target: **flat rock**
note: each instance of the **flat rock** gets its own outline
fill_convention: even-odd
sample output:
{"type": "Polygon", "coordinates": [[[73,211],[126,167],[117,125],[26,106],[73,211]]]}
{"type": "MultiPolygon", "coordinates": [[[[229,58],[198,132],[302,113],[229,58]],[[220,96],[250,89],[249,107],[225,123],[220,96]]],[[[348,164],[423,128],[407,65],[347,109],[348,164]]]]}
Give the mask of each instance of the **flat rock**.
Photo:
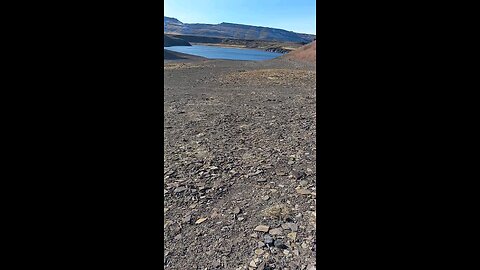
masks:
{"type": "Polygon", "coordinates": [[[298,230],[298,225],[294,223],[290,222],[282,224],[282,228],[284,229],[288,229],[292,231],[293,232],[299,231],[298,230]]]}
{"type": "Polygon", "coordinates": [[[294,241],[296,240],[297,232],[290,232],[292,233],[288,233],[287,236],[287,237],[293,241],[294,241]]]}
{"type": "Polygon", "coordinates": [[[255,227],[254,231],[264,232],[268,232],[269,228],[269,226],[265,225],[257,225],[259,226],[255,227]]]}
{"type": "Polygon", "coordinates": [[[265,251],[262,249],[256,249],[255,252],[256,255],[262,255],[265,251]]]}
{"type": "Polygon", "coordinates": [[[204,221],[208,219],[206,218],[202,218],[198,219],[195,223],[196,224],[200,224],[204,222],[204,221]]]}
{"type": "Polygon", "coordinates": [[[177,187],[174,191],[175,193],[179,193],[184,191],[188,189],[187,188],[183,186],[181,187],[177,187]]]}
{"type": "Polygon", "coordinates": [[[296,189],[296,191],[298,194],[305,195],[310,195],[311,193],[312,192],[306,189],[300,188],[298,189],[296,189]]]}
{"type": "Polygon", "coordinates": [[[273,228],[275,229],[271,229],[269,232],[269,234],[274,235],[279,235],[283,234],[283,232],[282,228],[273,228]]]}

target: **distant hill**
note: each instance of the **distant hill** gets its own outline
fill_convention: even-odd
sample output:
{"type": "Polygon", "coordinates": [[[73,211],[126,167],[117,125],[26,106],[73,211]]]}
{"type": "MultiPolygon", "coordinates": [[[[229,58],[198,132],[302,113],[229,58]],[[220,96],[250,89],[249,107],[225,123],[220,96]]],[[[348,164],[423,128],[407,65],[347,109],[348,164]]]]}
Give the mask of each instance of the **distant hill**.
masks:
{"type": "Polygon", "coordinates": [[[180,38],[169,36],[164,34],[164,47],[177,46],[190,46],[192,45],[188,42],[180,38]]]}
{"type": "Polygon", "coordinates": [[[209,37],[254,40],[276,41],[287,42],[299,42],[308,43],[314,40],[316,36],[315,35],[303,34],[285,30],[272,28],[246,25],[229,23],[211,24],[197,24],[199,23],[191,24],[183,23],[177,19],[164,16],[164,33],[169,34],[188,35],[209,37]]]}
{"type": "Polygon", "coordinates": [[[316,40],[291,52],[285,55],[281,56],[281,58],[299,61],[314,63],[316,63],[316,40]]]}

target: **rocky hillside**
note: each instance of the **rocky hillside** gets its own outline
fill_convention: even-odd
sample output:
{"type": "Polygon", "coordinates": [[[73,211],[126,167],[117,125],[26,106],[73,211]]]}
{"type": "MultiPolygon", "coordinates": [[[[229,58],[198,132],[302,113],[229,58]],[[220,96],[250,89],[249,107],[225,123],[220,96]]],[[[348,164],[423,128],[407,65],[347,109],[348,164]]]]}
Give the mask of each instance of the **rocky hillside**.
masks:
{"type": "Polygon", "coordinates": [[[184,23],[174,18],[164,17],[164,33],[171,34],[188,35],[209,37],[238,39],[251,40],[262,40],[288,42],[310,42],[315,39],[315,35],[297,33],[280,29],[271,28],[229,23],[211,24],[190,24],[184,23]]]}
{"type": "Polygon", "coordinates": [[[174,37],[168,35],[164,35],[164,47],[177,46],[190,46],[192,45],[188,42],[180,38],[174,37]]]}

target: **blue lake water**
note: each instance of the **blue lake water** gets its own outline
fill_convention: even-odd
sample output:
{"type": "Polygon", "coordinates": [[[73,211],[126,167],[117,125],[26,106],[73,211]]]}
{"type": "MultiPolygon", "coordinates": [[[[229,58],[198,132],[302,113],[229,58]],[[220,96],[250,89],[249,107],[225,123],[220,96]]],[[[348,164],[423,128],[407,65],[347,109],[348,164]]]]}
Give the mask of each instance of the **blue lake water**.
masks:
{"type": "Polygon", "coordinates": [[[164,49],[187,54],[195,55],[211,59],[218,59],[241,60],[252,60],[257,61],[273,59],[274,58],[283,55],[280,53],[276,53],[253,49],[235,48],[228,48],[215,46],[194,45],[190,46],[180,46],[164,47],[164,49]]]}

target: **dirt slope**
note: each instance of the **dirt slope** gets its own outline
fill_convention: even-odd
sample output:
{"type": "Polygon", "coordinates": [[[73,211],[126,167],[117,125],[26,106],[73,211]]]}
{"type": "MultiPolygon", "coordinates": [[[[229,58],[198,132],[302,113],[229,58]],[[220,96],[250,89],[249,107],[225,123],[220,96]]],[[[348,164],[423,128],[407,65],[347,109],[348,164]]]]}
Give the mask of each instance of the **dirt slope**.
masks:
{"type": "Polygon", "coordinates": [[[312,63],[316,63],[316,41],[314,41],[302,47],[301,47],[294,51],[282,56],[282,58],[297,61],[307,62],[312,63]]]}

